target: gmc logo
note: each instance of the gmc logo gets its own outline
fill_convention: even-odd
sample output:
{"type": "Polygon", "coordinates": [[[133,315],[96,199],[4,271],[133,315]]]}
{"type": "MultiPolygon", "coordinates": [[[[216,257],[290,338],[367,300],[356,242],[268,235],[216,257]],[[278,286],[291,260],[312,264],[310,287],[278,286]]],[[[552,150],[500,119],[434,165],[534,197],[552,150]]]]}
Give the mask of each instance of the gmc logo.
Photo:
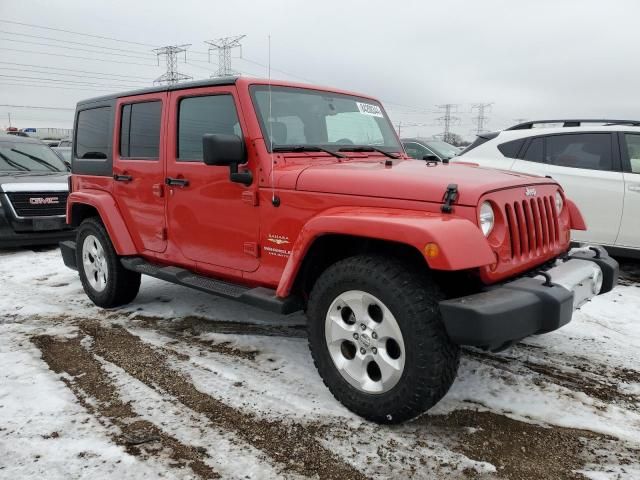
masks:
{"type": "Polygon", "coordinates": [[[58,204],[59,202],[59,197],[33,197],[29,199],[29,203],[33,205],[47,205],[58,204]]]}

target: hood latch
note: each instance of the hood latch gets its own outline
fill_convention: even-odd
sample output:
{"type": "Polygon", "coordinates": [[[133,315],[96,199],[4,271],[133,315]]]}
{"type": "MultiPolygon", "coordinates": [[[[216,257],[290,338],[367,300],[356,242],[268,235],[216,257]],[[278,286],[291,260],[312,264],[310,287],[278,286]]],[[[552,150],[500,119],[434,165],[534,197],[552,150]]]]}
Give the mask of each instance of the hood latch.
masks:
{"type": "Polygon", "coordinates": [[[449,184],[444,194],[443,200],[444,204],[441,207],[441,211],[444,213],[452,213],[453,210],[452,203],[454,203],[458,197],[458,188],[457,184],[449,184]]]}

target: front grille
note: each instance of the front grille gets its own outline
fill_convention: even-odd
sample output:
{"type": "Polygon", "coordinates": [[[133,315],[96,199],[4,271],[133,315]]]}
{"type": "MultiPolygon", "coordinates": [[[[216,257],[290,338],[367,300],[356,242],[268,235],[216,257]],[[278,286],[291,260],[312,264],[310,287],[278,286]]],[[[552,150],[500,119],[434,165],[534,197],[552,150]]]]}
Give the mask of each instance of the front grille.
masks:
{"type": "Polygon", "coordinates": [[[553,249],[559,242],[560,234],[557,213],[555,208],[554,197],[549,195],[541,197],[512,202],[505,205],[505,214],[507,221],[511,246],[511,258],[521,258],[539,255],[553,249]]]}
{"type": "Polygon", "coordinates": [[[68,192],[10,192],[6,194],[17,216],[22,217],[57,216],[65,215],[68,192]]]}

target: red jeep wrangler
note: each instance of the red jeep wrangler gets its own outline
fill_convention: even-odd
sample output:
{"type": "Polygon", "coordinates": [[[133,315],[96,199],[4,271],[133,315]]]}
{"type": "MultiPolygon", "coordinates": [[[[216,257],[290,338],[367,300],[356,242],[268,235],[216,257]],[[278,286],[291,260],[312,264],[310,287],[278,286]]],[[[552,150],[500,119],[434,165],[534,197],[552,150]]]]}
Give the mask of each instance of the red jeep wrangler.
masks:
{"type": "Polygon", "coordinates": [[[310,348],[317,369],[334,396],[352,411],[376,422],[395,423],[416,417],[443,398],[455,378],[461,344],[499,350],[531,334],[553,331],[570,321],[573,310],[595,295],[611,290],[617,281],[618,266],[601,247],[591,247],[569,252],[571,229],[586,229],[580,213],[554,180],[463,165],[409,159],[380,103],[369,97],[337,90],[239,77],[165,86],[86,100],[77,105],[67,222],[78,229],[76,241],[61,244],[65,264],[78,269],[84,290],[97,306],[113,307],[130,302],[138,295],[141,273],[285,314],[305,310],[308,318],[310,348]]]}

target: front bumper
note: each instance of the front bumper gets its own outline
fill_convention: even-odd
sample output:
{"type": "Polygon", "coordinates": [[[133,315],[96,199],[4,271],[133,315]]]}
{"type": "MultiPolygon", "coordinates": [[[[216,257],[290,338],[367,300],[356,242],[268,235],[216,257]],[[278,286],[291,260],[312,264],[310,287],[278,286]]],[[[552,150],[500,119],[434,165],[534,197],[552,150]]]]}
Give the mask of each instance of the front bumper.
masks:
{"type": "Polygon", "coordinates": [[[530,335],[549,332],[559,328],[571,320],[573,312],[596,295],[610,291],[617,283],[619,269],[618,264],[601,246],[572,250],[566,259],[556,261],[555,265],[531,278],[522,278],[497,286],[491,287],[481,293],[440,302],[440,307],[446,330],[454,343],[475,346],[492,350],[498,350],[530,335]]]}

